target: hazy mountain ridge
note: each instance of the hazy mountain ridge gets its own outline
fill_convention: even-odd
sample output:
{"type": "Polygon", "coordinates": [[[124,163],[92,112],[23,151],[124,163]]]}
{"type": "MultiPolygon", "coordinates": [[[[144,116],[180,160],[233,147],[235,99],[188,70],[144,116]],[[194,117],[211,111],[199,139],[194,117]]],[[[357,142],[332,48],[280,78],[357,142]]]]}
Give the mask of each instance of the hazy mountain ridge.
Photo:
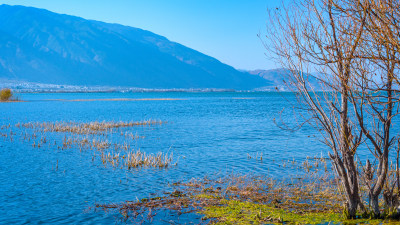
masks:
{"type": "Polygon", "coordinates": [[[232,67],[222,63],[213,58],[179,44],[170,41],[166,38],[148,31],[117,24],[112,24],[61,14],[52,13],[46,10],[20,6],[0,5],[0,14],[0,78],[17,79],[33,82],[78,85],[95,85],[126,86],[146,88],[220,88],[251,89],[269,85],[267,81],[244,72],[239,72],[232,67]]]}
{"type": "MultiPolygon", "coordinates": [[[[256,70],[248,71],[250,74],[258,76],[264,79],[270,83],[270,84],[263,87],[257,89],[257,90],[272,91],[276,90],[283,91],[293,91],[293,87],[289,78],[290,71],[286,69],[282,68],[278,68],[280,69],[262,70],[256,70]]],[[[311,88],[317,91],[322,90],[322,86],[320,82],[316,77],[316,76],[309,74],[308,79],[309,84],[311,88]]]]}

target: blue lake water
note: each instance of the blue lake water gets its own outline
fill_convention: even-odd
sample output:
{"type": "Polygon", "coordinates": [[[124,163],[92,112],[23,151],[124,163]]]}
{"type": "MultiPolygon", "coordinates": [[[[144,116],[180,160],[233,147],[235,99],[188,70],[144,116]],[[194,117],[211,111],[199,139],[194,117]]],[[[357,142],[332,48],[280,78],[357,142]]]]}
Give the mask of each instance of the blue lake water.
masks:
{"type": "Polygon", "coordinates": [[[124,128],[123,131],[128,131],[145,137],[133,141],[131,147],[149,153],[164,152],[173,153],[177,165],[166,169],[143,168],[130,170],[105,166],[94,155],[93,151],[74,148],[63,150],[48,146],[34,148],[31,142],[25,140],[17,134],[13,139],[0,137],[0,224],[112,224],[118,221],[119,215],[115,212],[98,212],[87,209],[98,203],[115,203],[147,197],[152,193],[158,193],[167,188],[169,183],[208,176],[221,176],[234,173],[286,177],[292,171],[281,167],[282,161],[294,160],[301,161],[308,156],[326,155],[327,147],[311,137],[318,134],[311,127],[306,126],[295,132],[279,128],[274,122],[274,118],[291,126],[297,124],[299,120],[290,110],[291,106],[286,100],[295,98],[291,93],[94,93],[87,94],[65,94],[18,94],[25,102],[0,104],[0,126],[11,124],[11,130],[18,123],[67,121],[80,122],[103,121],[138,121],[154,119],[168,122],[160,125],[124,128]],[[163,98],[176,99],[167,101],[49,101],[56,99],[110,99],[113,98],[134,98],[138,99],[163,98]],[[263,157],[262,161],[253,158],[262,153],[263,157]]]}

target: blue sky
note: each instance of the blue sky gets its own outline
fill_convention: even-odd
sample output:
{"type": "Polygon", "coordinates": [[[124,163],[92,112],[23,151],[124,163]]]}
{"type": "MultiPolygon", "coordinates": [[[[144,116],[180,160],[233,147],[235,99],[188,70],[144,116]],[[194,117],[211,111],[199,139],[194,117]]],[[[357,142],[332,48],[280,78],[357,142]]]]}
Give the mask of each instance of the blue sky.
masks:
{"type": "Polygon", "coordinates": [[[121,24],[145,29],[166,37],[171,40],[182,44],[218,59],[224,63],[228,64],[238,69],[272,69],[277,67],[274,63],[270,62],[264,54],[265,50],[257,34],[264,34],[267,17],[267,9],[276,7],[281,1],[269,0],[139,0],[29,0],[0,0],[0,4],[21,5],[47,9],[55,12],[78,16],[85,18],[121,24]]]}

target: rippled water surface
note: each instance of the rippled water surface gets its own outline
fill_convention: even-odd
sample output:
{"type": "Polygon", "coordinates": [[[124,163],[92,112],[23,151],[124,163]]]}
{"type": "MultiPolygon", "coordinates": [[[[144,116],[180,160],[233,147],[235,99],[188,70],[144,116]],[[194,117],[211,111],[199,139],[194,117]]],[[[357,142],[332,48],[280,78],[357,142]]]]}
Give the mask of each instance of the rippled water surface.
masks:
{"type": "Polygon", "coordinates": [[[11,124],[13,130],[16,123],[39,122],[49,122],[136,121],[154,119],[168,122],[161,125],[125,128],[121,129],[145,137],[132,142],[131,147],[147,153],[154,153],[158,152],[173,153],[177,165],[164,169],[145,168],[137,169],[115,168],[103,165],[99,157],[95,157],[93,151],[74,148],[63,150],[47,145],[40,148],[34,148],[31,142],[24,140],[21,134],[16,134],[13,139],[0,136],[0,224],[112,224],[118,221],[119,215],[115,213],[96,212],[88,208],[98,203],[110,203],[147,197],[152,193],[161,193],[170,183],[208,176],[217,176],[234,173],[284,177],[289,172],[279,166],[283,160],[302,160],[309,156],[321,155],[327,148],[310,137],[316,134],[310,127],[306,126],[295,132],[279,128],[274,122],[274,118],[292,125],[297,123],[297,119],[292,112],[287,110],[290,106],[285,99],[293,99],[293,94],[265,93],[131,93],[127,94],[115,93],[94,93],[92,94],[20,94],[19,97],[28,102],[8,103],[0,104],[0,126],[11,124]],[[172,100],[137,101],[52,101],[58,99],[111,99],[113,98],[156,99],[174,99],[172,100]],[[264,160],[249,159],[248,155],[254,156],[262,154],[264,160]]]}

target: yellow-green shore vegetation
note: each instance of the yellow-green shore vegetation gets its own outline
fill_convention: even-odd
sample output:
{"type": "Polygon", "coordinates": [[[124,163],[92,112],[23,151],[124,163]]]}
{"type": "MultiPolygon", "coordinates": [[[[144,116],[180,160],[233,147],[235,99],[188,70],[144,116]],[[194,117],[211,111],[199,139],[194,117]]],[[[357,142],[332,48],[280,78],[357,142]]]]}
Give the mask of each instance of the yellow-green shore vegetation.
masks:
{"type": "Polygon", "coordinates": [[[17,99],[13,99],[13,94],[11,90],[12,89],[6,88],[0,90],[0,102],[7,102],[14,101],[18,101],[17,99]]]}
{"type": "Polygon", "coordinates": [[[123,219],[140,223],[150,220],[161,211],[167,210],[178,215],[189,213],[194,213],[202,216],[200,224],[400,224],[398,218],[395,213],[387,211],[382,212],[381,218],[373,218],[371,213],[358,214],[356,219],[348,219],[345,214],[345,197],[341,191],[336,188],[337,179],[333,179],[326,173],[321,173],[321,165],[307,169],[302,165],[310,165],[310,161],[301,165],[303,169],[308,170],[308,175],[306,179],[296,178],[281,181],[268,177],[232,175],[222,178],[193,180],[183,183],[176,183],[169,185],[174,191],[164,192],[162,196],[148,198],[116,204],[102,204],[96,205],[96,209],[117,210],[121,213],[123,219]]]}

